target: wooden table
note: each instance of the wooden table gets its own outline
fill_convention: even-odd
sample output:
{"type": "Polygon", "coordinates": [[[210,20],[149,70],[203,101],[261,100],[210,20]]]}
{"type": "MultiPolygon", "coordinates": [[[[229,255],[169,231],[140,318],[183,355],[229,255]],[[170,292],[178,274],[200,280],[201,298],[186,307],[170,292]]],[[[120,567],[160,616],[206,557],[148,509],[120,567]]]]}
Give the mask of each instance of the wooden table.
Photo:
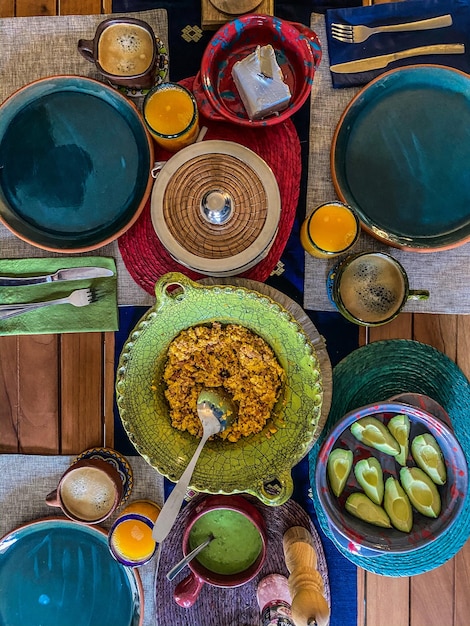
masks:
{"type": "MultiPolygon", "coordinates": [[[[94,445],[113,445],[114,333],[77,334],[9,337],[0,339],[0,452],[45,453],[76,453],[94,445]]],[[[468,590],[470,575],[470,541],[451,561],[432,572],[410,578],[388,578],[358,570],[358,626],[467,626],[470,612],[470,594],[468,590]]],[[[395,321],[382,327],[360,332],[361,345],[375,340],[398,338],[414,339],[432,345],[446,354],[470,377],[470,316],[402,314],[395,321]]],[[[112,11],[111,0],[0,0],[0,17],[39,15],[108,13],[112,11]]]]}

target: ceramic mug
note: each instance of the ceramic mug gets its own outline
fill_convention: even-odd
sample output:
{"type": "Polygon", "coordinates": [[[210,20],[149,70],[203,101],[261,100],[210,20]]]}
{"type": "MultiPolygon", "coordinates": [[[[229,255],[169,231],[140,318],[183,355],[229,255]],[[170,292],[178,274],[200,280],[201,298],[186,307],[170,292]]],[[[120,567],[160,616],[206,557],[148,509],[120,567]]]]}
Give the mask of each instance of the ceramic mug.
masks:
{"type": "Polygon", "coordinates": [[[327,282],[327,288],[329,296],[341,314],[351,322],[364,326],[378,326],[389,322],[395,318],[409,299],[420,300],[425,300],[429,298],[429,292],[425,290],[410,290],[407,273],[400,263],[389,254],[381,252],[363,252],[349,256],[330,271],[327,282]]]}
{"type": "Polygon", "coordinates": [[[129,88],[142,89],[150,88],[154,85],[159,56],[154,32],[150,25],[144,21],[135,18],[113,17],[99,23],[93,40],[80,39],[78,43],[78,50],[86,60],[94,63],[99,72],[112,84],[129,88]]]}
{"type": "Polygon", "coordinates": [[[70,466],[64,473],[60,479],[57,488],[46,496],[46,502],[49,506],[61,508],[64,514],[73,520],[90,524],[100,523],[106,519],[114,512],[121,502],[123,491],[123,482],[116,468],[109,463],[101,459],[90,458],[78,461],[70,466]]]}
{"type": "Polygon", "coordinates": [[[203,498],[195,507],[190,516],[183,535],[183,555],[185,556],[205,539],[211,531],[215,537],[210,544],[205,548],[188,565],[192,573],[177,585],[174,591],[174,599],[178,605],[187,608],[195,603],[204,584],[220,587],[237,587],[249,582],[258,574],[266,559],[267,537],[265,522],[260,510],[244,497],[235,495],[215,495],[203,498]]]}

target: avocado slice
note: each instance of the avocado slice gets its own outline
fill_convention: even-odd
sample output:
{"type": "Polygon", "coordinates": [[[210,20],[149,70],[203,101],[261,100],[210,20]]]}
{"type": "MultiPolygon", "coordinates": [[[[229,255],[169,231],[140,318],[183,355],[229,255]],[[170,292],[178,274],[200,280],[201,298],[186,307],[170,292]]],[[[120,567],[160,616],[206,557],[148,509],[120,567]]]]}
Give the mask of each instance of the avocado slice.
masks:
{"type": "Polygon", "coordinates": [[[378,460],[374,457],[367,458],[357,462],[354,468],[354,473],[359,484],[363,489],[366,495],[376,504],[381,505],[383,500],[384,492],[384,483],[382,469],[378,460]]]}
{"type": "Polygon", "coordinates": [[[360,441],[365,444],[390,455],[395,456],[400,453],[400,446],[385,425],[379,419],[372,417],[364,417],[351,425],[351,433],[360,441]]]}
{"type": "Polygon", "coordinates": [[[403,467],[400,471],[400,481],[412,504],[418,512],[428,517],[437,518],[441,510],[441,501],[439,493],[435,484],[421,468],[417,467],[403,467]]]}
{"type": "Polygon", "coordinates": [[[400,465],[405,466],[408,455],[409,447],[409,436],[411,424],[407,415],[402,414],[398,414],[391,418],[387,425],[389,430],[400,446],[400,453],[394,457],[400,465]]]}
{"type": "Polygon", "coordinates": [[[383,508],[373,502],[365,493],[357,492],[350,494],[345,503],[345,507],[348,512],[358,518],[364,521],[381,527],[390,528],[391,524],[389,517],[383,508]]]}
{"type": "Polygon", "coordinates": [[[336,497],[340,496],[345,486],[351,470],[353,461],[353,454],[351,450],[339,448],[335,448],[329,455],[327,463],[328,478],[329,478],[331,488],[336,497]]]}
{"type": "Polygon", "coordinates": [[[411,531],[413,523],[413,514],[411,504],[409,499],[398,480],[393,477],[389,477],[385,483],[384,507],[390,519],[393,526],[398,530],[407,533],[411,531]]]}
{"type": "Polygon", "coordinates": [[[425,433],[415,437],[412,442],[411,447],[412,455],[416,463],[436,484],[441,485],[445,484],[447,477],[446,469],[443,455],[438,443],[433,435],[429,433],[425,433]]]}

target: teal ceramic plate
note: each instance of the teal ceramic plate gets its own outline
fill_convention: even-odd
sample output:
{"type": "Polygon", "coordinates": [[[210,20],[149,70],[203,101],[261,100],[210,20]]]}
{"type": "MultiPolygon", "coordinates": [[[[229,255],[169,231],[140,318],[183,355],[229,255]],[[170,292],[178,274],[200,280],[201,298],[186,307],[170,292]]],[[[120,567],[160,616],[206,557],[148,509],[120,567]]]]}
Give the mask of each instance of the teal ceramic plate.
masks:
{"type": "Polygon", "coordinates": [[[322,429],[321,410],[324,397],[322,372],[316,350],[301,326],[291,314],[274,300],[253,290],[229,285],[201,285],[178,273],[171,273],[163,276],[156,284],[156,302],[131,333],[122,350],[116,377],[117,404],[126,432],[138,451],[148,463],[173,481],[178,481],[199,443],[198,438],[171,426],[168,404],[164,395],[163,375],[169,345],[182,329],[215,321],[239,324],[255,332],[271,346],[286,374],[286,380],[270,419],[261,432],[242,438],[235,443],[216,438],[204,446],[191,480],[191,487],[198,491],[213,493],[230,493],[248,492],[270,505],[281,505],[292,495],[293,487],[291,468],[308,452],[322,429]]]}
{"type": "Polygon", "coordinates": [[[9,533],[0,540],[0,623],[10,626],[117,626],[139,626],[142,622],[143,595],[139,574],[115,561],[110,554],[105,533],[96,528],[63,519],[53,518],[32,522],[9,533]]]}
{"type": "Polygon", "coordinates": [[[315,508],[321,527],[342,554],[354,563],[366,570],[386,576],[410,576],[423,573],[441,565],[454,556],[470,536],[470,493],[467,492],[458,523],[449,528],[432,542],[408,553],[383,554],[379,556],[363,556],[345,548],[333,535],[315,489],[315,470],[320,449],[332,428],[346,413],[373,403],[383,402],[399,394],[423,394],[438,402],[449,416],[454,433],[465,455],[466,463],[470,468],[470,435],[467,424],[470,411],[470,383],[457,365],[444,354],[429,345],[414,341],[399,339],[373,342],[354,351],[342,360],[333,370],[333,396],[331,408],[325,428],[309,454],[309,470],[315,508]]]}
{"type": "Polygon", "coordinates": [[[427,251],[450,248],[464,243],[470,239],[470,178],[467,173],[470,159],[470,76],[450,68],[423,65],[396,69],[382,75],[362,89],[347,107],[336,130],[332,145],[331,160],[333,182],[340,199],[356,208],[364,228],[384,242],[406,250],[427,251]]]}
{"type": "Polygon", "coordinates": [[[138,217],[150,192],[153,180],[150,175],[153,159],[153,147],[137,110],[122,94],[98,81],[76,76],[56,76],[30,83],[10,96],[0,108],[0,218],[17,236],[38,247],[59,252],[91,250],[111,241],[124,232],[138,217]]]}

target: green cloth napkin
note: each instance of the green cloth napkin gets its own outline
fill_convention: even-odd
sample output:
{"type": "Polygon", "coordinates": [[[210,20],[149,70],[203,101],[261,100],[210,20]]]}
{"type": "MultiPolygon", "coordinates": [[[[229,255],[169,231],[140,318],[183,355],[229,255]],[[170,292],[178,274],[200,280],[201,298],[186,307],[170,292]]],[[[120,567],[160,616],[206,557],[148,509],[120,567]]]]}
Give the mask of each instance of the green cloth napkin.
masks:
{"type": "Polygon", "coordinates": [[[8,319],[0,321],[0,335],[43,334],[51,334],[71,332],[90,332],[113,331],[118,330],[117,285],[116,265],[112,257],[80,257],[35,258],[21,259],[0,259],[0,276],[35,276],[51,274],[58,270],[72,267],[91,266],[103,267],[111,270],[115,273],[109,277],[57,282],[23,286],[0,286],[0,304],[36,302],[67,297],[73,290],[93,287],[97,293],[97,300],[86,306],[78,307],[68,304],[49,306],[8,319]]]}

